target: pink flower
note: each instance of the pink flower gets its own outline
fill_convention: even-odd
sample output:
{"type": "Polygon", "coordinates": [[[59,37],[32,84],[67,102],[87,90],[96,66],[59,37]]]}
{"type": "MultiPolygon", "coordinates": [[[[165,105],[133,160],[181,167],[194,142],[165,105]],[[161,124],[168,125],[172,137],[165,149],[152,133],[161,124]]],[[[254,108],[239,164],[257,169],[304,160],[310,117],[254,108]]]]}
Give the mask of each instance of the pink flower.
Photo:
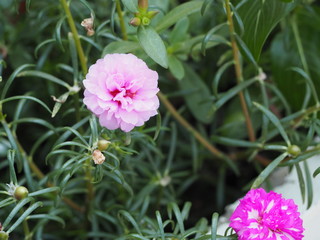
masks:
{"type": "Polygon", "coordinates": [[[236,232],[239,240],[301,240],[303,231],[302,220],[297,206],[292,199],[284,199],[281,194],[278,194],[272,191],[268,193],[263,189],[251,189],[244,198],[240,200],[240,203],[230,218],[230,225],[236,232]]]}
{"type": "Polygon", "coordinates": [[[131,54],[107,54],[104,58],[99,60],[89,68],[89,71],[83,83],[85,87],[84,96],[83,100],[88,109],[92,111],[99,119],[101,125],[111,130],[119,128],[125,132],[129,132],[136,126],[141,126],[151,117],[157,114],[157,110],[159,106],[159,100],[156,94],[159,90],[157,86],[158,82],[158,73],[149,69],[144,61],[131,54]]]}

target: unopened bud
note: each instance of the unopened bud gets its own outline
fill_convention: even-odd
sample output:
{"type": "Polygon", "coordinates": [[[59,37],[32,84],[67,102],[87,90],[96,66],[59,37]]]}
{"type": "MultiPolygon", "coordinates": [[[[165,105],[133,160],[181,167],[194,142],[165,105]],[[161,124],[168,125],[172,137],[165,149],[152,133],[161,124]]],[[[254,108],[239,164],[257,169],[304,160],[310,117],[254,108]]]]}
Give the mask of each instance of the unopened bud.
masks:
{"type": "Polygon", "coordinates": [[[105,161],[105,157],[100,150],[96,149],[97,150],[94,150],[92,154],[92,158],[95,164],[99,164],[99,165],[103,163],[105,161]]]}
{"type": "Polygon", "coordinates": [[[89,36],[90,36],[94,35],[95,31],[93,29],[94,19],[92,14],[91,17],[92,18],[88,18],[84,19],[81,23],[81,27],[82,26],[86,29],[88,37],[89,36]]]}
{"type": "Polygon", "coordinates": [[[288,147],[287,152],[294,157],[297,157],[301,152],[301,148],[300,150],[299,146],[295,145],[292,145],[288,147]]]}
{"type": "Polygon", "coordinates": [[[134,17],[134,18],[130,20],[129,24],[135,27],[142,25],[141,24],[141,19],[137,17],[134,17]]]}
{"type": "Polygon", "coordinates": [[[8,240],[9,236],[8,233],[4,232],[5,231],[0,231],[0,240],[8,240]]]}
{"type": "Polygon", "coordinates": [[[101,151],[105,151],[109,146],[111,142],[107,140],[103,139],[102,139],[98,141],[98,149],[101,151]]]}
{"type": "Polygon", "coordinates": [[[21,200],[27,197],[29,192],[28,193],[28,189],[26,187],[22,186],[18,186],[15,190],[13,194],[14,198],[18,200],[21,200]]]}
{"type": "Polygon", "coordinates": [[[143,17],[142,20],[142,24],[145,25],[145,26],[150,24],[150,19],[147,17],[143,17]]]}

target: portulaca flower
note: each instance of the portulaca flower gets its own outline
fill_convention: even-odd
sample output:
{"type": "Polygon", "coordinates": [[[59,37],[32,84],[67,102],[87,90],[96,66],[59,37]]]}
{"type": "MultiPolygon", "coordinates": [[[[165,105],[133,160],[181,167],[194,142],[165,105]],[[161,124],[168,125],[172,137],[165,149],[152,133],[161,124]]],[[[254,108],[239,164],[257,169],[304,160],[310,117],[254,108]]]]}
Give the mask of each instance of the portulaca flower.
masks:
{"type": "Polygon", "coordinates": [[[159,100],[157,96],[158,88],[158,73],[148,68],[145,62],[131,54],[107,54],[104,58],[99,60],[89,68],[89,71],[83,83],[85,87],[84,96],[84,102],[88,109],[92,111],[99,119],[101,125],[111,130],[119,128],[125,132],[129,132],[136,126],[141,126],[151,117],[157,114],[157,110],[159,106],[159,100]]]}
{"type": "Polygon", "coordinates": [[[292,199],[284,199],[281,194],[276,193],[272,191],[268,193],[263,189],[253,189],[248,192],[244,198],[240,200],[240,203],[230,218],[230,225],[236,232],[239,240],[301,240],[303,237],[303,231],[302,220],[297,206],[292,199]]]}

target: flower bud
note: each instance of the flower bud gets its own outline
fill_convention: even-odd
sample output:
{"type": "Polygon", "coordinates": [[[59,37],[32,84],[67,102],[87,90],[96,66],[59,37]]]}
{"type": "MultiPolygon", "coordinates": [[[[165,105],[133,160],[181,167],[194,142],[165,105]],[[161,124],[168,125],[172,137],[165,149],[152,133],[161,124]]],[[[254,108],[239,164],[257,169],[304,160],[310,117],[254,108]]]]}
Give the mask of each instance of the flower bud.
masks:
{"type": "Polygon", "coordinates": [[[287,152],[294,157],[297,157],[301,152],[301,148],[300,150],[299,146],[295,145],[292,145],[288,147],[287,152]]]}
{"type": "Polygon", "coordinates": [[[105,151],[109,146],[111,142],[107,140],[103,139],[102,139],[98,141],[98,149],[101,151],[105,151]]]}
{"type": "Polygon", "coordinates": [[[137,17],[134,17],[134,18],[130,20],[129,24],[135,27],[142,25],[141,24],[141,19],[137,17]]]}
{"type": "Polygon", "coordinates": [[[18,200],[21,200],[27,197],[29,192],[28,193],[28,189],[26,187],[22,186],[18,186],[15,190],[13,194],[14,198],[18,200]]]}
{"type": "Polygon", "coordinates": [[[101,152],[101,151],[97,149],[95,150],[94,150],[92,154],[92,158],[95,163],[95,164],[99,164],[99,165],[103,163],[105,161],[105,157],[101,152]]]}
{"type": "Polygon", "coordinates": [[[145,26],[150,24],[150,19],[147,17],[143,17],[142,20],[142,24],[145,26]]]}
{"type": "Polygon", "coordinates": [[[0,240],[8,240],[9,236],[8,233],[4,232],[5,231],[0,231],[0,240]]]}

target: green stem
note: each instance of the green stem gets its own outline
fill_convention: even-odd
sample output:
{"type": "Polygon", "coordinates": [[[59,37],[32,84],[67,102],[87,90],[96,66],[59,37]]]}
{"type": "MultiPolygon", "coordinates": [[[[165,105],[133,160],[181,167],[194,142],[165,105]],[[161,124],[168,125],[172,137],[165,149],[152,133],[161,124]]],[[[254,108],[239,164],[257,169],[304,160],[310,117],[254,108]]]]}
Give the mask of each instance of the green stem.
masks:
{"type": "MultiPolygon", "coordinates": [[[[232,13],[230,8],[230,4],[229,0],[225,0],[225,6],[227,14],[227,19],[229,27],[232,49],[233,54],[235,71],[238,84],[242,82],[243,80],[242,70],[240,62],[239,51],[236,41],[235,36],[235,31],[232,17],[232,13]]],[[[240,91],[239,94],[240,101],[242,110],[244,115],[249,138],[252,143],[256,140],[254,131],[247,105],[242,91],[240,91]]]]}
{"type": "Polygon", "coordinates": [[[128,40],[125,24],[123,16],[121,7],[120,2],[120,0],[117,0],[116,3],[116,9],[118,14],[120,25],[122,36],[123,40],[128,40]]]}
{"type": "Polygon", "coordinates": [[[138,4],[139,10],[144,11],[142,12],[147,12],[148,8],[148,0],[138,0],[138,4]]]}
{"type": "Polygon", "coordinates": [[[88,70],[87,69],[86,57],[85,57],[83,49],[81,43],[80,38],[75,25],[71,12],[67,3],[66,0],[60,0],[60,2],[66,14],[69,26],[73,35],[73,36],[78,54],[83,74],[86,75],[88,70]]]}
{"type": "Polygon", "coordinates": [[[94,190],[92,182],[91,165],[91,163],[92,157],[90,157],[86,160],[85,165],[85,172],[87,183],[87,190],[86,207],[86,212],[87,216],[89,216],[94,197],[94,190]]]}

